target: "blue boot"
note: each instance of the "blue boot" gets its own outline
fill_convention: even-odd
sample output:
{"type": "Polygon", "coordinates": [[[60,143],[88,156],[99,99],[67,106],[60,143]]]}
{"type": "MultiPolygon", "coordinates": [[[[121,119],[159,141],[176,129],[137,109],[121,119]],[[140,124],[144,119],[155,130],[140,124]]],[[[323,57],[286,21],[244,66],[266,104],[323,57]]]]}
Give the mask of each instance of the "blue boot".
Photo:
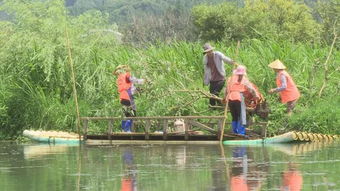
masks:
{"type": "Polygon", "coordinates": [[[240,121],[238,121],[237,126],[237,133],[241,135],[245,135],[246,134],[246,130],[244,125],[242,125],[240,121]]]}
{"type": "Polygon", "coordinates": [[[124,132],[131,132],[132,120],[122,120],[122,128],[124,132]]]}
{"type": "Polygon", "coordinates": [[[233,133],[237,134],[237,132],[238,122],[236,121],[232,121],[231,126],[232,124],[232,129],[233,133]]]}

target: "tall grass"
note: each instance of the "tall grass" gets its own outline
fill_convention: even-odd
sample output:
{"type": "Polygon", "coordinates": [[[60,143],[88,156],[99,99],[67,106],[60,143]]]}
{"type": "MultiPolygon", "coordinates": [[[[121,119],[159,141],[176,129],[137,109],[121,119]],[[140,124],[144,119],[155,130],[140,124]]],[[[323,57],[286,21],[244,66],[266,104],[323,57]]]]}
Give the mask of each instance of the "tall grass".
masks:
{"type": "MultiPolygon", "coordinates": [[[[201,43],[191,43],[180,42],[172,44],[164,44],[152,45],[144,49],[137,49],[122,45],[103,51],[95,51],[96,47],[91,48],[90,54],[75,54],[75,61],[81,111],[83,116],[120,116],[121,113],[117,90],[115,83],[116,78],[110,72],[120,64],[127,64],[131,66],[133,75],[146,79],[150,82],[142,86],[143,92],[135,97],[139,116],[176,115],[220,115],[219,111],[211,111],[207,109],[207,100],[196,93],[192,94],[174,91],[183,89],[192,90],[198,89],[208,91],[208,87],[203,86],[203,69],[201,47],[201,43]]],[[[306,113],[311,116],[321,100],[327,100],[338,91],[337,87],[338,83],[336,75],[330,77],[322,98],[317,98],[317,93],[320,89],[323,78],[323,65],[315,61],[319,58],[320,62],[325,58],[319,56],[327,54],[328,49],[320,47],[311,48],[307,45],[282,42],[250,40],[241,44],[237,61],[247,66],[249,78],[257,85],[270,103],[272,111],[270,118],[270,129],[274,133],[287,128],[296,129],[296,128],[309,130],[307,125],[301,124],[297,127],[297,122],[302,118],[289,120],[284,117],[284,106],[280,104],[277,95],[267,95],[267,91],[275,86],[275,73],[266,66],[275,59],[279,58],[287,65],[288,71],[293,77],[302,93],[302,97],[299,101],[297,109],[299,113],[306,113]],[[293,121],[290,125],[289,121],[293,121]]],[[[66,81],[63,94],[51,87],[40,86],[28,80],[21,83],[12,92],[7,105],[11,112],[17,112],[19,116],[10,114],[10,118],[23,128],[64,129],[73,129],[75,117],[69,82],[66,81]]],[[[217,43],[216,48],[232,58],[236,57],[236,45],[232,44],[228,46],[217,43]]],[[[330,62],[331,69],[336,67],[336,58],[340,52],[335,52],[330,62]]],[[[320,108],[316,114],[327,118],[328,114],[322,110],[326,108],[320,108]]],[[[65,74],[53,74],[69,77],[67,65],[63,63],[65,74]]],[[[232,66],[226,65],[227,75],[231,74],[232,66]]],[[[335,127],[329,127],[330,131],[336,131],[335,127]]],[[[328,124],[335,126],[334,122],[328,124]]],[[[56,87],[59,87],[56,80],[56,87]]]]}
{"type": "MultiPolygon", "coordinates": [[[[0,47],[0,117],[1,133],[0,138],[6,135],[13,136],[20,134],[23,129],[33,128],[69,130],[75,130],[75,112],[70,81],[70,70],[67,64],[67,55],[65,45],[65,31],[63,25],[70,31],[71,44],[75,68],[81,116],[121,116],[121,108],[115,82],[116,78],[112,74],[112,70],[120,64],[128,64],[131,68],[134,76],[146,79],[150,82],[142,86],[143,92],[136,97],[137,111],[139,116],[178,115],[221,115],[222,111],[212,111],[208,109],[208,101],[196,93],[179,92],[174,90],[201,90],[208,91],[208,87],[203,86],[202,43],[175,42],[168,44],[161,42],[141,48],[137,48],[118,43],[113,36],[100,33],[88,34],[90,27],[96,28],[100,26],[111,27],[105,23],[105,17],[95,12],[90,12],[77,18],[67,19],[61,16],[56,24],[48,18],[38,16],[16,23],[0,22],[0,42],[4,45],[0,47]],[[34,27],[36,22],[43,23],[42,29],[34,27]],[[47,32],[50,36],[46,37],[47,32]]],[[[270,116],[270,132],[275,133],[287,129],[301,129],[313,131],[336,132],[336,123],[323,123],[310,129],[312,125],[322,119],[333,117],[338,121],[339,115],[328,112],[326,106],[318,108],[319,103],[331,106],[334,101],[332,98],[339,93],[339,65],[340,55],[338,50],[334,50],[329,62],[329,69],[327,85],[320,99],[317,95],[324,79],[324,64],[329,48],[313,44],[296,44],[285,41],[264,40],[250,39],[242,42],[238,51],[235,43],[231,42],[215,44],[216,49],[221,51],[238,62],[247,66],[249,78],[258,86],[267,99],[271,106],[272,112],[270,116]],[[266,66],[275,59],[281,59],[287,67],[288,72],[292,75],[302,94],[297,109],[299,117],[288,119],[284,118],[284,107],[278,100],[278,95],[267,95],[266,91],[275,86],[275,73],[266,66]],[[321,118],[310,118],[307,122],[303,119],[317,114],[321,118]]],[[[94,130],[103,131],[106,126],[94,124],[94,130]]],[[[63,11],[38,9],[38,11],[51,11],[50,16],[63,11]]],[[[231,74],[232,66],[226,65],[227,75],[231,74]]],[[[58,9],[63,9],[60,4],[58,9]]]]}

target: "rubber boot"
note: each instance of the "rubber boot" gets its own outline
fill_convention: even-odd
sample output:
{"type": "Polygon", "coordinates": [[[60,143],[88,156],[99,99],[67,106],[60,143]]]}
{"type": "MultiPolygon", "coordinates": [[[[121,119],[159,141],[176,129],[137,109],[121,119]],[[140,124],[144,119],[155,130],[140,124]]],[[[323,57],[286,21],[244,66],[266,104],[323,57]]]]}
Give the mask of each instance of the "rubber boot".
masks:
{"type": "Polygon", "coordinates": [[[232,129],[233,133],[237,134],[237,132],[238,122],[236,121],[232,121],[231,126],[232,124],[232,129]]]}
{"type": "Polygon", "coordinates": [[[246,130],[244,125],[242,125],[240,121],[238,121],[237,126],[237,133],[241,135],[245,135],[246,134],[246,130]]]}
{"type": "Polygon", "coordinates": [[[122,128],[124,132],[131,132],[131,127],[132,121],[130,120],[122,120],[122,128]]]}

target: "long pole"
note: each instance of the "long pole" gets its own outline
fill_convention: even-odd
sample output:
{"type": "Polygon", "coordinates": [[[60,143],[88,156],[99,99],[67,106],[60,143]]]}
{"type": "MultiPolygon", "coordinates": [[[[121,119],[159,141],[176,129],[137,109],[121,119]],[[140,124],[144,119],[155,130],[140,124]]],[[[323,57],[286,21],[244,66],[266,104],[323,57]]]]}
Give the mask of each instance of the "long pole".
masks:
{"type": "MultiPolygon", "coordinates": [[[[220,143],[222,144],[223,139],[224,135],[224,131],[226,120],[227,122],[228,112],[228,105],[229,101],[227,98],[226,103],[224,110],[224,117],[221,131],[220,138],[220,143]]],[[[237,58],[239,53],[240,41],[239,42],[238,40],[236,49],[235,54],[235,58],[237,58]]]]}
{"type": "Polygon", "coordinates": [[[76,82],[74,70],[73,61],[71,51],[69,37],[67,29],[65,29],[66,36],[66,40],[68,52],[68,59],[71,70],[71,74],[73,90],[73,95],[76,107],[76,111],[77,117],[76,122],[77,120],[77,129],[79,137],[79,140],[81,140],[80,127],[80,118],[79,107],[77,97],[76,82]]]}

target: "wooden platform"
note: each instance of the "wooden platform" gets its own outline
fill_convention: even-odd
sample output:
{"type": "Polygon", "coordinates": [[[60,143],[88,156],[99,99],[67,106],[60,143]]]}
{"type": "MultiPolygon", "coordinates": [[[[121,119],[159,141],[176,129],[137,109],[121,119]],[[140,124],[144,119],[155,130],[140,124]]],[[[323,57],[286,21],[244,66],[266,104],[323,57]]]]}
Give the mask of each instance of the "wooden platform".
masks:
{"type": "Polygon", "coordinates": [[[206,141],[208,140],[202,141],[180,141],[178,140],[174,141],[154,140],[95,140],[89,139],[86,141],[86,145],[168,145],[166,144],[173,145],[213,145],[220,144],[220,141],[206,141]]]}
{"type": "MultiPolygon", "coordinates": [[[[115,117],[83,117],[81,118],[83,125],[83,134],[86,144],[90,145],[135,144],[220,144],[219,138],[221,134],[221,129],[223,122],[224,116],[157,116],[155,117],[131,117],[127,118],[115,117]],[[130,133],[122,132],[113,132],[113,127],[114,121],[120,122],[122,120],[127,120],[130,119],[142,126],[138,126],[139,131],[144,130],[144,132],[134,132],[130,133]],[[108,124],[106,133],[99,134],[89,133],[89,121],[107,121],[108,124]],[[180,119],[184,121],[185,129],[183,132],[172,132],[171,129],[175,119],[180,119]],[[156,134],[155,129],[159,129],[156,134]],[[158,123],[158,126],[153,126],[158,123]]],[[[249,139],[241,135],[231,134],[226,131],[223,140],[242,140],[249,139]]],[[[259,125],[265,128],[266,124],[260,122],[259,125]]]]}

